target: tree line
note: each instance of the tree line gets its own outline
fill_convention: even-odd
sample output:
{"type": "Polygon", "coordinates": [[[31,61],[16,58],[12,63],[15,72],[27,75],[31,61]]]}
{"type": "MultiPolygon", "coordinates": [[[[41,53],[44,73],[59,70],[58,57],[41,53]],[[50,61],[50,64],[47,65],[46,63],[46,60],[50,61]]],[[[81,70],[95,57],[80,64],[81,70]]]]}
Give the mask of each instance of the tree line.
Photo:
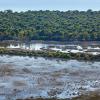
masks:
{"type": "Polygon", "coordinates": [[[48,11],[50,10],[42,11],[43,10],[37,11],[32,11],[18,12],[14,12],[11,10],[6,10],[4,11],[0,11],[0,40],[28,40],[26,41],[34,40],[57,41],[73,41],[71,40],[78,41],[100,41],[100,11],[91,11],[93,10],[81,11],[76,10],[74,11],[64,11],[66,12],[60,11],[48,11]]]}

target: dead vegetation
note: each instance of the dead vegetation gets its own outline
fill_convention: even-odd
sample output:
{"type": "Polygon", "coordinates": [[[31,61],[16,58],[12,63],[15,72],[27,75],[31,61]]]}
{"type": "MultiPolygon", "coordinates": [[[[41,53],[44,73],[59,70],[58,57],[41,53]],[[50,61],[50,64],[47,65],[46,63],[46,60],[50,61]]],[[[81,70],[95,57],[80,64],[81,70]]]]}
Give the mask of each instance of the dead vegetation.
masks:
{"type": "Polygon", "coordinates": [[[74,100],[100,100],[100,93],[96,92],[92,92],[92,93],[84,95],[82,95],[78,97],[71,99],[74,100]]]}
{"type": "Polygon", "coordinates": [[[98,91],[94,91],[96,92],[91,92],[77,97],[75,97],[71,99],[64,99],[50,98],[34,98],[32,97],[24,99],[16,99],[19,100],[100,100],[100,92],[98,91]]]}

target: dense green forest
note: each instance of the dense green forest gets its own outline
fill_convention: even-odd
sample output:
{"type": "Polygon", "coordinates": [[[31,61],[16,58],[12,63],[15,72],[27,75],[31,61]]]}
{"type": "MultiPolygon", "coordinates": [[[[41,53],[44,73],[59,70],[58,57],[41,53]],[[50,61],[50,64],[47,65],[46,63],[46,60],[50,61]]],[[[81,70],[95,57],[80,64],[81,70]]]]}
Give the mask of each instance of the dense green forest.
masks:
{"type": "Polygon", "coordinates": [[[64,12],[60,11],[41,11],[43,10],[38,11],[34,11],[18,12],[14,12],[10,10],[6,10],[4,11],[0,11],[0,40],[44,40],[63,41],[70,41],[74,40],[85,41],[83,40],[89,41],[96,40],[100,41],[100,11],[94,11],[90,10],[86,11],[76,11],[78,10],[72,11],[68,11],[64,12]]]}

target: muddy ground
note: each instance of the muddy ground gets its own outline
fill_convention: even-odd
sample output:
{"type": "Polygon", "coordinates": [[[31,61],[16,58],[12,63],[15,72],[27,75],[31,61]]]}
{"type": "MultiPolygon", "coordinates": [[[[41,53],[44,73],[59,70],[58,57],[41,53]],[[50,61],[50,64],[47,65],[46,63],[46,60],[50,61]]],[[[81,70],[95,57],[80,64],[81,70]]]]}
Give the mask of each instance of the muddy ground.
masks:
{"type": "MultiPolygon", "coordinates": [[[[96,96],[98,98],[100,97],[98,93],[100,92],[100,62],[94,61],[95,62],[90,62],[73,60],[69,60],[51,59],[47,59],[39,57],[37,58],[31,57],[33,58],[25,57],[15,56],[11,56],[5,55],[7,56],[0,56],[0,100],[43,100],[41,99],[35,99],[38,98],[51,98],[64,99],[68,100],[73,98],[73,100],[93,100],[84,98],[89,96],[84,96],[90,93],[89,98],[93,98],[96,96]],[[31,98],[32,99],[27,99],[27,98],[31,98]],[[93,95],[94,97],[90,97],[93,95]],[[80,97],[81,99],[78,98],[80,97]]],[[[92,99],[95,100],[100,100],[98,99],[92,99]]]]}

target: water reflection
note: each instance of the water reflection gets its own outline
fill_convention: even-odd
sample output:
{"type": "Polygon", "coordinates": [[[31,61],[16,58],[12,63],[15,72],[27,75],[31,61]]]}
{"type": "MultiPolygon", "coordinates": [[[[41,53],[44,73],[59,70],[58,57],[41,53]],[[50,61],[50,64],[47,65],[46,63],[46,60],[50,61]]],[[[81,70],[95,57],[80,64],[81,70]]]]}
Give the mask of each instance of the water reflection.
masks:
{"type": "Polygon", "coordinates": [[[38,42],[24,43],[19,43],[13,42],[15,43],[0,43],[0,47],[12,48],[17,49],[21,49],[36,50],[49,50],[58,51],[66,53],[71,53],[69,52],[74,53],[89,53],[95,55],[96,55],[100,54],[100,43],[98,42],[77,42],[73,43],[71,42],[61,43],[57,43],[53,42],[55,43],[51,43],[47,42],[49,43],[45,42],[38,42]]]}

